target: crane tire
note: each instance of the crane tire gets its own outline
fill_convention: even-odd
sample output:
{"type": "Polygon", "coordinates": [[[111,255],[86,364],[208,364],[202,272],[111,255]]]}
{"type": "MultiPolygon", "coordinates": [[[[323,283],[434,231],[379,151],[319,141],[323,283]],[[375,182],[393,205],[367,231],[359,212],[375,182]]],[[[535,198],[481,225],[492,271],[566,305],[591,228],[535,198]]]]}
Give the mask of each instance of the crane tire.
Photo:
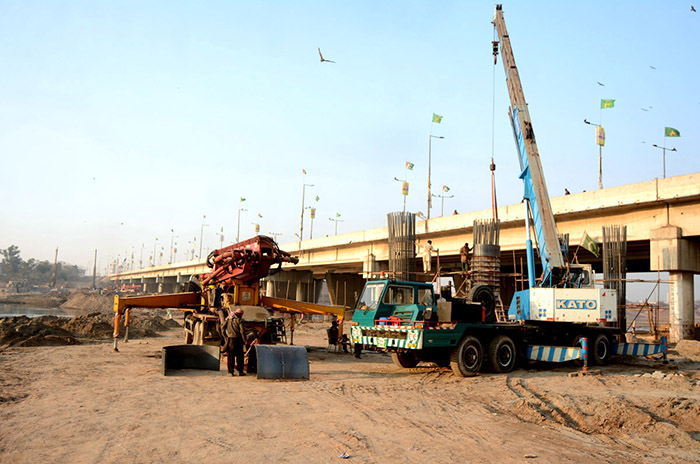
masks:
{"type": "Polygon", "coordinates": [[[604,334],[598,334],[594,339],[593,345],[589,345],[589,358],[594,365],[604,365],[608,363],[612,354],[610,339],[604,334]]]}
{"type": "Polygon", "coordinates": [[[507,373],[512,371],[516,365],[517,355],[515,344],[509,336],[505,335],[498,335],[489,343],[488,356],[489,365],[494,372],[501,373],[507,373]]]}
{"type": "Polygon", "coordinates": [[[413,368],[418,364],[419,360],[416,354],[413,350],[402,350],[400,351],[392,352],[391,355],[393,361],[398,367],[407,368],[413,368]]]}
{"type": "Polygon", "coordinates": [[[466,336],[452,351],[450,357],[450,366],[455,375],[462,377],[468,377],[475,376],[480,369],[483,362],[483,352],[482,345],[476,337],[470,336],[466,336]]]}

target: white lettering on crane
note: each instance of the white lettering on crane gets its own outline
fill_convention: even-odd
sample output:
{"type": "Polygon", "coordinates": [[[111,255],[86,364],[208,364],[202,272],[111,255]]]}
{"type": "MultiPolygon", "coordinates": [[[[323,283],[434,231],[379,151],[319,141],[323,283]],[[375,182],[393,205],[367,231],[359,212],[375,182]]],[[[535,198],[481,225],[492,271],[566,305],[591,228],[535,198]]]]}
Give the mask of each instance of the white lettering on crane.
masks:
{"type": "Polygon", "coordinates": [[[556,309],[563,309],[586,310],[593,310],[597,309],[597,302],[595,299],[589,300],[578,300],[560,299],[556,299],[556,309]]]}

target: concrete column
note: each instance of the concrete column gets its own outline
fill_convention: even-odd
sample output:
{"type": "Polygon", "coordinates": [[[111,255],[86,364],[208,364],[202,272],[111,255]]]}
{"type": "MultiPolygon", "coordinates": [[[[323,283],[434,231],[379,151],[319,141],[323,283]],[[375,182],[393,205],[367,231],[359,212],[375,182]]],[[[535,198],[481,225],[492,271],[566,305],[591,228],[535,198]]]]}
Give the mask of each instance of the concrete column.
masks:
{"type": "Polygon", "coordinates": [[[273,280],[267,280],[265,283],[265,295],[270,297],[274,297],[274,284],[273,280]]]}
{"type": "Polygon", "coordinates": [[[669,342],[675,342],[684,339],[692,339],[694,335],[694,274],[691,272],[670,272],[669,305],[670,312],[669,316],[670,322],[670,327],[669,342]]]}
{"type": "Polygon", "coordinates": [[[694,294],[693,283],[694,273],[700,272],[700,243],[683,237],[682,229],[673,225],[670,225],[650,231],[650,271],[669,271],[671,284],[669,290],[670,328],[669,341],[673,342],[694,337],[694,294]]]}

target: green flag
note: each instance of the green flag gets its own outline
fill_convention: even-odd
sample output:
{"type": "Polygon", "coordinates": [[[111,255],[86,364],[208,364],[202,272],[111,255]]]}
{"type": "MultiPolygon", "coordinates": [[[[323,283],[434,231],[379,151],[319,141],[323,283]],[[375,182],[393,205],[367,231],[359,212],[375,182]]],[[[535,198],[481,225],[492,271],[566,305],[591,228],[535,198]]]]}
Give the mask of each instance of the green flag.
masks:
{"type": "Polygon", "coordinates": [[[449,193],[450,189],[448,186],[444,185],[442,187],[443,192],[447,193],[448,191],[449,193]]]}
{"type": "Polygon", "coordinates": [[[613,99],[602,99],[601,102],[601,109],[609,108],[613,108],[615,100],[613,99]]]}
{"type": "Polygon", "coordinates": [[[406,168],[409,170],[413,170],[414,164],[408,161],[406,161],[406,168]]]}
{"type": "Polygon", "coordinates": [[[246,201],[246,199],[242,197],[240,199],[241,202],[246,201]]]}
{"type": "Polygon", "coordinates": [[[669,127],[665,127],[665,136],[668,137],[680,137],[680,132],[676,129],[669,127]]]}
{"type": "Polygon", "coordinates": [[[340,217],[341,216],[340,213],[336,213],[336,217],[340,217]]]}
{"type": "Polygon", "coordinates": [[[585,232],[582,238],[581,246],[586,249],[598,258],[600,255],[600,248],[598,244],[585,232]]]}
{"type": "Polygon", "coordinates": [[[433,113],[432,120],[432,122],[437,123],[441,123],[443,116],[433,113]]]}
{"type": "Polygon", "coordinates": [[[319,201],[320,199],[321,198],[317,195],[315,198],[315,201],[319,201]]]}

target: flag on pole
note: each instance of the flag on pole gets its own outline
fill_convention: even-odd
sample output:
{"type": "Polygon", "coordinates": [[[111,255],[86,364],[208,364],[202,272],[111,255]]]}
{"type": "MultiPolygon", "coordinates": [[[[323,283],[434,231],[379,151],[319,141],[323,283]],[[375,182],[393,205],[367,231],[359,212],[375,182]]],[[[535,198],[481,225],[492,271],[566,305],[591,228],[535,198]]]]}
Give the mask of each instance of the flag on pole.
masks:
{"type": "Polygon", "coordinates": [[[433,113],[432,120],[433,123],[441,123],[443,116],[439,115],[435,113],[433,113]]]}
{"type": "Polygon", "coordinates": [[[408,161],[406,161],[406,168],[409,170],[413,170],[414,164],[408,161]]]}
{"type": "Polygon", "coordinates": [[[341,216],[340,213],[336,213],[336,217],[340,217],[341,216]]]}
{"type": "Polygon", "coordinates": [[[601,102],[601,109],[609,108],[613,108],[614,106],[615,99],[602,99],[601,102]]]}
{"type": "Polygon", "coordinates": [[[242,197],[240,199],[241,202],[246,201],[246,198],[242,197]]]}
{"type": "Polygon", "coordinates": [[[668,137],[680,137],[680,132],[676,129],[669,127],[665,127],[665,136],[668,137]]]}
{"type": "Polygon", "coordinates": [[[258,217],[261,218],[263,218],[263,216],[259,213],[258,212],[258,217]]]}
{"type": "Polygon", "coordinates": [[[448,191],[449,193],[450,189],[448,186],[444,185],[442,187],[443,192],[447,193],[448,191]]]}
{"type": "Polygon", "coordinates": [[[598,258],[600,255],[600,247],[585,231],[581,242],[581,246],[586,249],[598,258]]]}
{"type": "Polygon", "coordinates": [[[315,198],[315,201],[319,201],[320,199],[321,198],[317,195],[315,198]]]}
{"type": "Polygon", "coordinates": [[[304,175],[307,174],[305,169],[302,169],[304,175]]]}

